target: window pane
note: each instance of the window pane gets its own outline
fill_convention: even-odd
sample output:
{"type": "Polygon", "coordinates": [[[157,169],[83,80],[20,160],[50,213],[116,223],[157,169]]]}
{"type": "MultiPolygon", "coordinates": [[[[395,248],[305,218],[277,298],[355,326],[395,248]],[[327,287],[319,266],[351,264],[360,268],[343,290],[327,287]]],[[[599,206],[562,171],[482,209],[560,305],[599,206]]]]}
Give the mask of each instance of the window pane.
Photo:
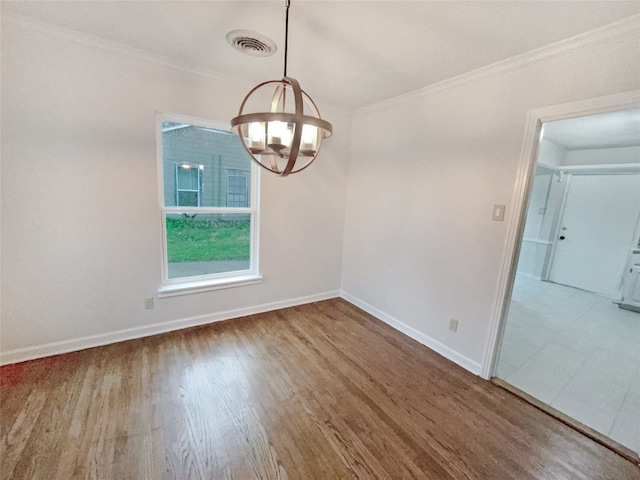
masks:
{"type": "Polygon", "coordinates": [[[200,191],[200,202],[179,205],[199,205],[203,207],[220,207],[235,206],[248,207],[251,196],[250,187],[250,175],[251,159],[242,146],[238,137],[232,133],[186,124],[164,121],[162,125],[164,198],[165,206],[176,206],[180,199],[179,190],[200,191]],[[246,187],[241,193],[247,197],[243,205],[228,205],[229,172],[239,172],[241,176],[246,176],[246,187]]]}
{"type": "Polygon", "coordinates": [[[248,176],[249,172],[245,172],[240,170],[234,170],[230,169],[228,172],[227,181],[227,207],[248,207],[248,197],[249,187],[248,176]]]}
{"type": "Polygon", "coordinates": [[[187,277],[245,270],[250,269],[251,214],[197,214],[188,215],[184,214],[167,214],[166,219],[168,266],[168,278],[187,277]]]}
{"type": "Polygon", "coordinates": [[[199,171],[197,167],[192,167],[189,165],[179,165],[176,172],[177,176],[177,188],[180,190],[199,190],[199,171]]]}
{"type": "Polygon", "coordinates": [[[184,191],[178,191],[178,206],[198,206],[198,192],[184,191]]]}

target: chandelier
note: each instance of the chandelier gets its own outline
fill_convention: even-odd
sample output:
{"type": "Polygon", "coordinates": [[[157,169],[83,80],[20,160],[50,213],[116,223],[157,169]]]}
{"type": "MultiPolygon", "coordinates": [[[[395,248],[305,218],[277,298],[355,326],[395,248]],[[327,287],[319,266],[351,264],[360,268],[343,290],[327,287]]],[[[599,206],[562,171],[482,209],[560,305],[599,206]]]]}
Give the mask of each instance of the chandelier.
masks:
{"type": "Polygon", "coordinates": [[[301,88],[297,80],[287,75],[288,31],[290,0],[286,0],[284,75],[282,79],[263,82],[252,89],[244,99],[240,107],[238,116],[231,119],[232,130],[239,136],[242,144],[253,160],[262,167],[282,177],[302,171],[314,161],[318,154],[323,139],[332,135],[332,125],[321,118],[315,103],[301,88]],[[268,110],[254,106],[255,99],[265,99],[262,92],[271,92],[271,104],[268,110]]]}

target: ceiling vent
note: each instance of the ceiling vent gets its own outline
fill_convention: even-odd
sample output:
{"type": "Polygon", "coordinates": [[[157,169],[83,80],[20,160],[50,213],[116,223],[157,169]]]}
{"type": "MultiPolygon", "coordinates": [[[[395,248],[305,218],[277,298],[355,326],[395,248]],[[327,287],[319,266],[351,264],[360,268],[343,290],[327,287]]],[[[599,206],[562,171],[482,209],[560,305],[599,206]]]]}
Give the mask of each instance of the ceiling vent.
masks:
{"type": "Polygon", "coordinates": [[[274,41],[267,37],[251,30],[232,30],[226,36],[227,42],[235,49],[250,56],[261,57],[265,57],[270,56],[276,53],[277,47],[274,41]]]}

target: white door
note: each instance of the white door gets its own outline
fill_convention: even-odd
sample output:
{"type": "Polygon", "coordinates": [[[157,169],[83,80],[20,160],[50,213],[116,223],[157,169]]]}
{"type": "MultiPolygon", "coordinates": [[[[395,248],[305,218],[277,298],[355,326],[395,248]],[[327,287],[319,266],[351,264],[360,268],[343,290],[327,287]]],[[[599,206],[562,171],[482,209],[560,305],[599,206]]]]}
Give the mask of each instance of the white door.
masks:
{"type": "Polygon", "coordinates": [[[568,175],[568,191],[556,241],[556,246],[549,278],[553,282],[567,285],[606,295],[617,299],[621,298],[621,283],[628,252],[632,245],[635,228],[640,212],[640,174],[616,175],[568,175]]]}

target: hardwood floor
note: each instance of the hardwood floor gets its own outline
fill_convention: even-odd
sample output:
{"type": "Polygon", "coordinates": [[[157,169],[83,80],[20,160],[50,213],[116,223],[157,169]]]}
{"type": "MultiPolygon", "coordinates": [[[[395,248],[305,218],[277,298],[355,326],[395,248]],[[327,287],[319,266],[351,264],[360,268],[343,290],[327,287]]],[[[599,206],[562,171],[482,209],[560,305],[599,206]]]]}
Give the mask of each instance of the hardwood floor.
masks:
{"type": "Polygon", "coordinates": [[[640,479],[640,468],[498,387],[467,372],[341,299],[337,299],[1,368],[1,479],[151,479],[288,478],[292,479],[383,478],[472,479],[640,479]]]}

